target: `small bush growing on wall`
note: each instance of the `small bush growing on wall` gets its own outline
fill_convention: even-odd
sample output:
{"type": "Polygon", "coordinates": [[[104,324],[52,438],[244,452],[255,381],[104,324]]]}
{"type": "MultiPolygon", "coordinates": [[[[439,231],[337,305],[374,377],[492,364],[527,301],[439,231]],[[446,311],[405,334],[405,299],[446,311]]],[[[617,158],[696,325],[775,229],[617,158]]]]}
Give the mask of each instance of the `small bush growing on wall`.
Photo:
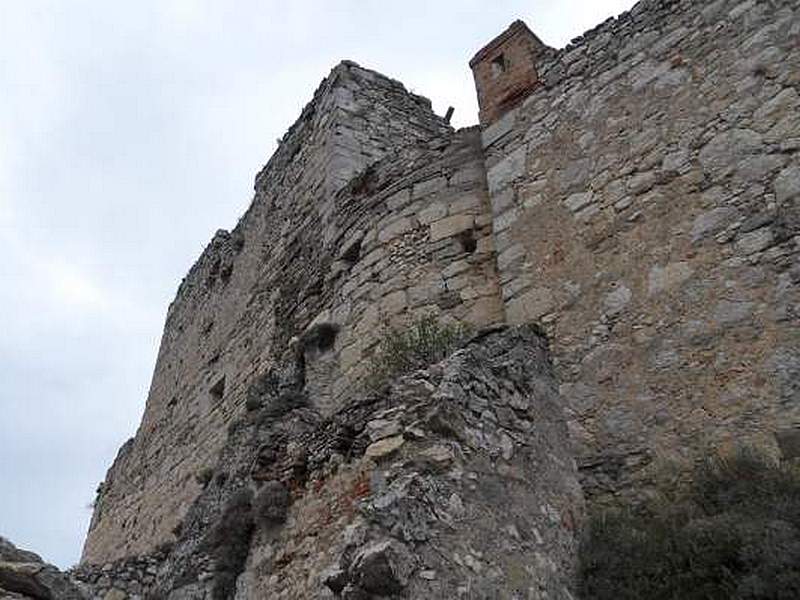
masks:
{"type": "Polygon", "coordinates": [[[256,495],[253,507],[255,518],[258,522],[268,526],[279,525],[285,521],[290,501],[290,497],[289,492],[285,485],[277,481],[270,481],[265,483],[256,495]]]}
{"type": "Polygon", "coordinates": [[[377,388],[394,377],[426,367],[442,360],[463,344],[471,332],[467,325],[443,323],[432,316],[423,316],[404,328],[389,327],[381,336],[377,350],[371,361],[367,383],[369,387],[377,388]]]}
{"type": "Polygon", "coordinates": [[[631,600],[645,598],[656,600],[787,600],[800,597],[800,474],[796,468],[778,464],[750,448],[741,448],[730,457],[709,460],[696,471],[693,489],[682,498],[659,504],[639,514],[624,510],[595,515],[590,523],[590,531],[581,548],[581,597],[596,600],[631,600]]]}
{"type": "Polygon", "coordinates": [[[214,525],[205,541],[214,559],[215,567],[212,595],[213,600],[226,600],[234,596],[237,578],[244,568],[248,554],[254,527],[252,502],[253,494],[249,489],[244,488],[235,492],[227,502],[219,521],[214,525]]]}
{"type": "Polygon", "coordinates": [[[213,477],[214,473],[213,468],[209,467],[203,467],[195,476],[196,482],[204,487],[206,487],[213,477]]]}

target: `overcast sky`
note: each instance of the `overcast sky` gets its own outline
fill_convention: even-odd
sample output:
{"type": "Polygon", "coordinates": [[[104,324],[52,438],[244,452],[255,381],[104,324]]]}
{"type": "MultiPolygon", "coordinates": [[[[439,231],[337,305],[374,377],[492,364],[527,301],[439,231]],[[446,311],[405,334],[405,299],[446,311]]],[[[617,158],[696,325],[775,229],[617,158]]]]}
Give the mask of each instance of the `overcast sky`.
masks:
{"type": "Polygon", "coordinates": [[[438,114],[454,105],[456,126],[474,124],[477,110],[468,62],[475,50],[520,17],[547,43],[558,48],[603,20],[630,8],[634,0],[571,0],[343,1],[63,0],[0,0],[0,533],[64,568],[77,562],[91,511],[87,507],[120,445],[135,432],[143,409],[166,309],[180,281],[217,228],[231,228],[251,200],[253,178],[329,69],[344,57],[403,81],[409,89],[431,98],[438,114]]]}

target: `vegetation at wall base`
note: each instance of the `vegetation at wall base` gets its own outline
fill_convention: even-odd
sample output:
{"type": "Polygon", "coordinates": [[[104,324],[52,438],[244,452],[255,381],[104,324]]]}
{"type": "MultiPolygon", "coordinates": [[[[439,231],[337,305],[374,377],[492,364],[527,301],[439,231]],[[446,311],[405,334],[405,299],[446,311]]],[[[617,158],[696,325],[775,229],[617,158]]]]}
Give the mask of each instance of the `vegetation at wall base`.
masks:
{"type": "Polygon", "coordinates": [[[211,530],[205,540],[205,546],[210,552],[214,560],[214,581],[211,595],[213,600],[227,600],[234,597],[237,577],[244,570],[255,525],[253,518],[253,494],[247,487],[237,491],[228,499],[220,519],[211,530]]]}
{"type": "Polygon", "coordinates": [[[666,490],[659,501],[636,511],[624,508],[595,514],[591,519],[589,531],[581,547],[581,576],[579,597],[585,600],[790,600],[800,598],[800,469],[795,465],[779,464],[753,448],[739,448],[730,457],[710,459],[697,469],[692,487],[686,494],[662,500],[670,495],[666,490]]]}

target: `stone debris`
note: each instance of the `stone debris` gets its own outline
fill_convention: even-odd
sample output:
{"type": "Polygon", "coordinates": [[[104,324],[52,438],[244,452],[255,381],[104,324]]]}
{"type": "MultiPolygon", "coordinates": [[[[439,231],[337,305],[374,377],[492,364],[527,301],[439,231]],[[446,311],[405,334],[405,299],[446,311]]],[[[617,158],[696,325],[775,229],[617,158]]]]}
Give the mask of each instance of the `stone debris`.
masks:
{"type": "Polygon", "coordinates": [[[122,560],[97,569],[83,566],[72,574],[99,598],[119,590],[132,597],[198,598],[215,597],[227,572],[220,569],[208,536],[222,519],[230,523],[229,500],[252,488],[254,529],[238,532],[245,538],[230,541],[250,550],[238,573],[236,598],[373,597],[443,598],[464,581],[471,581],[472,591],[511,597],[520,586],[535,586],[553,599],[569,599],[574,582],[576,548],[584,512],[583,498],[566,438],[566,422],[548,356],[547,342],[530,326],[484,331],[441,363],[399,378],[381,391],[359,396],[332,416],[325,416],[310,405],[297,405],[277,417],[269,417],[269,403],[244,415],[231,429],[215,471],[229,474],[223,481],[215,477],[189,511],[174,546],[146,569],[155,577],[138,579],[144,585],[133,592],[131,574],[144,563],[122,560]],[[377,424],[381,430],[400,432],[373,442],[377,424]],[[299,446],[305,450],[301,468],[294,450],[299,446]],[[281,505],[280,519],[264,509],[281,505]],[[496,535],[509,526],[516,535],[496,535]]]}

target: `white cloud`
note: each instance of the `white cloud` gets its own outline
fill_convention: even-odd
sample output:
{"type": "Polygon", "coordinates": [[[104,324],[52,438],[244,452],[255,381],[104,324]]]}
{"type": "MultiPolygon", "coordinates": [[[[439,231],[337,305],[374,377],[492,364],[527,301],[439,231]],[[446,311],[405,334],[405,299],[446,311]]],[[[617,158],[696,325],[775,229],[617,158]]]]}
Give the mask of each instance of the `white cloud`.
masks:
{"type": "Polygon", "coordinates": [[[54,302],[65,302],[84,311],[104,311],[109,309],[112,305],[107,293],[88,277],[73,266],[60,259],[52,259],[46,262],[41,263],[40,267],[46,275],[49,281],[49,286],[54,296],[54,302]]]}

